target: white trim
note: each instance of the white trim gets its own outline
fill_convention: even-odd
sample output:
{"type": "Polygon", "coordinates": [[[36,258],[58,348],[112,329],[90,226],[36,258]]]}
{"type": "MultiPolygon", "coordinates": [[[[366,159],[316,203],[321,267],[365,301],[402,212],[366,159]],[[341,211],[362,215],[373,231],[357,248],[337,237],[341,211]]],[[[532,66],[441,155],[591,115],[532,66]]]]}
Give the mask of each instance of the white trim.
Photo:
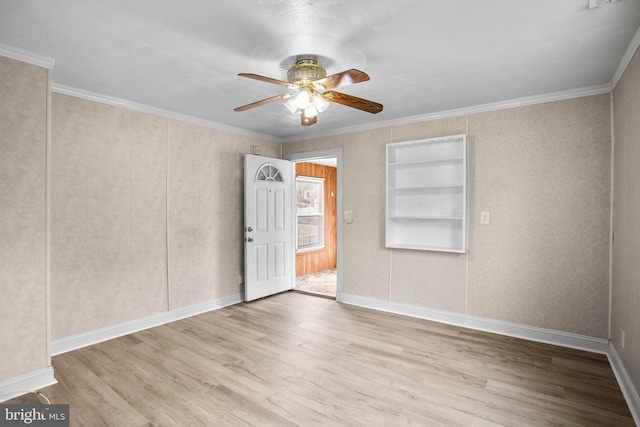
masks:
{"type": "Polygon", "coordinates": [[[414,123],[426,121],[494,111],[498,110],[564,100],[608,93],[612,91],[612,86],[609,82],[605,84],[597,85],[563,91],[531,96],[461,108],[383,121],[367,124],[333,129],[326,132],[306,135],[297,135],[281,139],[281,142],[292,142],[301,141],[323,137],[340,135],[355,132],[414,123]]]}
{"type": "Polygon", "coordinates": [[[0,403],[28,393],[33,392],[48,386],[56,384],[57,382],[54,376],[53,367],[49,366],[48,367],[0,382],[0,403]]]}
{"type": "Polygon", "coordinates": [[[164,324],[236,304],[245,300],[241,292],[233,295],[186,307],[165,312],[155,315],[91,331],[60,339],[54,340],[51,345],[51,351],[54,356],[70,351],[95,344],[112,339],[164,324]]]}
{"type": "Polygon", "coordinates": [[[611,85],[612,89],[616,89],[615,88],[634,56],[636,52],[640,46],[640,28],[638,28],[629,45],[624,55],[613,76],[611,81],[611,85]]]}
{"type": "Polygon", "coordinates": [[[37,54],[18,48],[1,43],[0,44],[0,56],[6,57],[34,65],[49,69],[53,69],[54,65],[54,59],[37,54]]]}
{"type": "Polygon", "coordinates": [[[239,128],[170,111],[123,99],[100,94],[64,85],[54,83],[52,86],[52,91],[59,94],[71,96],[92,101],[114,106],[151,114],[184,122],[190,123],[209,128],[221,130],[233,133],[275,142],[281,142],[279,138],[270,135],[254,132],[239,128]]]}
{"type": "Polygon", "coordinates": [[[379,300],[347,294],[342,294],[343,302],[348,304],[409,316],[498,334],[539,342],[604,354],[608,353],[608,340],[559,331],[540,328],[483,318],[462,314],[379,300]]]}
{"type": "Polygon", "coordinates": [[[632,381],[627,372],[622,361],[619,356],[612,342],[609,345],[608,357],[610,364],[622,391],[636,424],[640,427],[640,397],[634,386],[632,381]]]}

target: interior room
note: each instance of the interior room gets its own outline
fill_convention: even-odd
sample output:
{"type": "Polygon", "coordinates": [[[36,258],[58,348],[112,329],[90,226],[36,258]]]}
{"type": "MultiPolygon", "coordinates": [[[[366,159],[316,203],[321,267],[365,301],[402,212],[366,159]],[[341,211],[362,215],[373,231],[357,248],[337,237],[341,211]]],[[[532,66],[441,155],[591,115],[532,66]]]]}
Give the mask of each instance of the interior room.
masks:
{"type": "Polygon", "coordinates": [[[0,404],[69,404],[71,425],[462,425],[466,426],[561,425],[640,425],[640,177],[640,2],[634,0],[446,1],[323,0],[315,1],[76,1],[0,0],[0,331],[0,404]],[[252,203],[271,209],[264,218],[283,218],[283,240],[260,241],[263,223],[249,221],[252,203]],[[329,299],[296,287],[296,277],[330,271],[336,287],[329,299]],[[425,163],[458,179],[454,192],[425,190],[425,163]],[[448,142],[461,144],[455,159],[420,159],[421,153],[448,142]],[[429,246],[433,234],[426,224],[446,224],[455,245],[429,246]],[[414,214],[416,205],[454,206],[456,213],[414,214]]]}

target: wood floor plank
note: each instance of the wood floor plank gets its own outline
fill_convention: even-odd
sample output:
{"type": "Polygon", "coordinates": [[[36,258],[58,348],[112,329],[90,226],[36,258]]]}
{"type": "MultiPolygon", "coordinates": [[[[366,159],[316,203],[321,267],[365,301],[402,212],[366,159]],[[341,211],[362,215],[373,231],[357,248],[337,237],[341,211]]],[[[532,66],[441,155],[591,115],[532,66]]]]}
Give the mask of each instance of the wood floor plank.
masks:
{"type": "MultiPolygon", "coordinates": [[[[72,426],[88,427],[99,426],[425,426],[502,427],[521,426],[631,426],[635,425],[606,356],[446,325],[428,321],[341,304],[333,300],[290,292],[249,303],[242,303],[57,356],[51,360],[59,383],[41,390],[54,403],[70,403],[72,426]]],[[[8,403],[26,403],[28,395],[8,403]]]]}

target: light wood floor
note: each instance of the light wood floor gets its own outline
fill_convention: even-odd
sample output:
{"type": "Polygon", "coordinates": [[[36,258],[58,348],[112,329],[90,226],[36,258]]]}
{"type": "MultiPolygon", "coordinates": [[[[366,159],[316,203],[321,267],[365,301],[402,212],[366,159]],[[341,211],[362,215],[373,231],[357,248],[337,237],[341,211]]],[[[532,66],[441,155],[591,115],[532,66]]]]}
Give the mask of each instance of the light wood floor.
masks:
{"type": "MultiPolygon", "coordinates": [[[[273,426],[394,426],[398,425],[427,426],[634,426],[633,420],[605,356],[510,338],[341,304],[329,299],[290,292],[250,303],[240,304],[53,357],[53,364],[59,384],[41,390],[55,403],[69,403],[72,426],[273,426]]],[[[9,403],[24,402],[27,396],[9,403]]]]}

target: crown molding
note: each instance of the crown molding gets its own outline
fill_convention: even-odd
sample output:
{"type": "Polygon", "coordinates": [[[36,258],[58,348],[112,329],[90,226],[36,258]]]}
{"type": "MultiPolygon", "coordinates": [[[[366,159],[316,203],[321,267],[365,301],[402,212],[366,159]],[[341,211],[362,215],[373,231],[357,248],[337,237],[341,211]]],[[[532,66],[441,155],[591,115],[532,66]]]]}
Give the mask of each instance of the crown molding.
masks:
{"type": "Polygon", "coordinates": [[[514,99],[443,111],[388,120],[369,124],[352,126],[333,129],[328,131],[282,138],[271,135],[254,132],[162,109],[118,98],[108,96],[64,85],[53,83],[52,92],[76,97],[177,120],[202,126],[280,143],[294,142],[369,130],[433,120],[487,112],[530,105],[608,93],[612,92],[612,87],[610,83],[514,99]]]}
{"type": "Polygon", "coordinates": [[[625,53],[612,78],[611,85],[613,90],[614,89],[624,73],[624,72],[630,63],[639,47],[640,47],[640,28],[638,28],[627,49],[625,53]]]}
{"type": "Polygon", "coordinates": [[[51,91],[59,94],[71,96],[114,106],[176,120],[214,129],[225,131],[255,138],[277,142],[282,142],[280,138],[265,134],[250,131],[243,129],[174,112],[122,99],[80,89],[65,85],[53,83],[51,91]]]}
{"type": "Polygon", "coordinates": [[[0,56],[8,57],[9,58],[45,68],[49,69],[53,69],[54,65],[54,59],[40,55],[18,48],[4,44],[0,43],[0,56]]]}
{"type": "Polygon", "coordinates": [[[321,133],[315,133],[312,135],[301,135],[283,138],[281,142],[293,142],[313,139],[381,128],[408,124],[439,119],[489,112],[504,109],[513,108],[582,97],[610,93],[612,90],[612,86],[609,82],[605,84],[597,85],[562,91],[555,92],[478,105],[413,116],[367,124],[340,128],[321,133]]]}

